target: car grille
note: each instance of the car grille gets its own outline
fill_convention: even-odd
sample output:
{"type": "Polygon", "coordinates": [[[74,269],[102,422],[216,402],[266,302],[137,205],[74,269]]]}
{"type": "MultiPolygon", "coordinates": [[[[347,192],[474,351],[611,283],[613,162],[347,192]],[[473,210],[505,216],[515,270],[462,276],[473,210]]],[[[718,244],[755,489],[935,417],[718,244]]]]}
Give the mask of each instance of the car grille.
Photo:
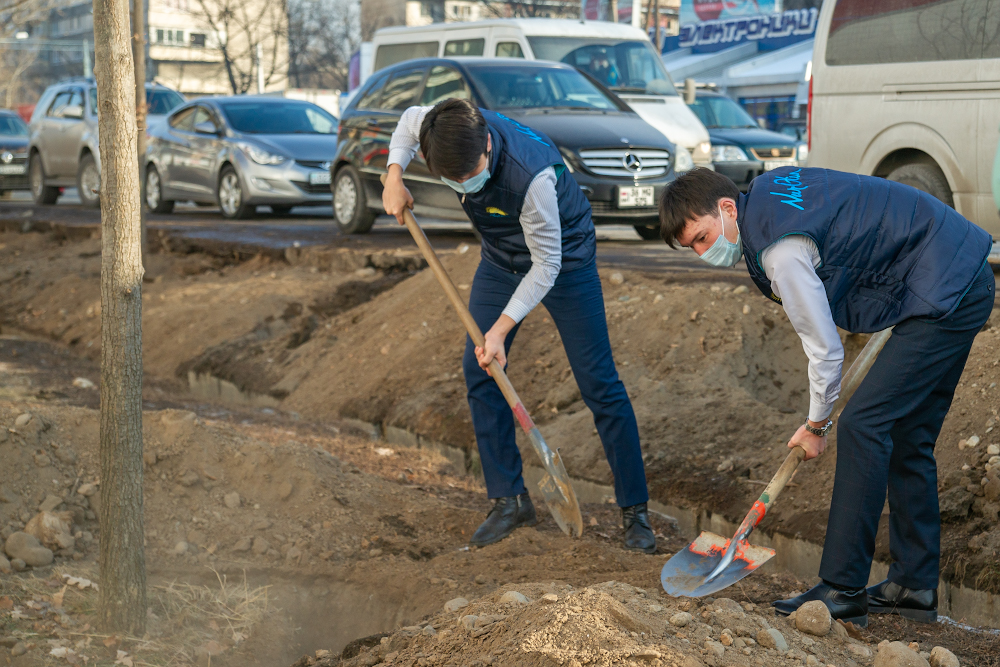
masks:
{"type": "Polygon", "coordinates": [[[601,217],[615,217],[630,218],[639,217],[658,216],[658,209],[656,206],[650,207],[635,207],[619,208],[615,202],[601,201],[590,201],[593,216],[601,217]]]}
{"type": "Polygon", "coordinates": [[[308,160],[296,160],[296,163],[302,166],[313,168],[329,169],[330,165],[330,161],[308,160]]]}
{"type": "Polygon", "coordinates": [[[795,151],[795,147],[783,147],[779,148],[750,148],[750,150],[756,159],[761,160],[781,158],[789,159],[794,157],[795,151]]]}
{"type": "MultiPolygon", "coordinates": [[[[28,177],[27,172],[24,174],[0,174],[0,185],[4,189],[8,190],[21,189],[28,189],[28,177]]],[[[14,157],[9,165],[26,165],[27,161],[27,157],[14,157]]],[[[6,165],[7,163],[0,161],[0,164],[6,165]]],[[[0,149],[0,153],[6,152],[0,149]]]]}
{"type": "Polygon", "coordinates": [[[597,175],[634,179],[651,178],[664,175],[670,167],[670,155],[668,151],[652,149],[616,149],[581,150],[580,155],[585,167],[591,172],[597,175]]]}
{"type": "Polygon", "coordinates": [[[292,181],[295,185],[307,194],[318,195],[332,195],[331,187],[330,184],[311,184],[306,182],[296,181],[292,181]]]}

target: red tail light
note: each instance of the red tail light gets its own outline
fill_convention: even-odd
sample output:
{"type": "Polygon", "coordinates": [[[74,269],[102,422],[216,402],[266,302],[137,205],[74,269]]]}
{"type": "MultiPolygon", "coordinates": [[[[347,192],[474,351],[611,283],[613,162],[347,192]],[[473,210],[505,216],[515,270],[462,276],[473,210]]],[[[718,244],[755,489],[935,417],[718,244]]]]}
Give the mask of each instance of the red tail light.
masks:
{"type": "Polygon", "coordinates": [[[813,105],[813,83],[814,77],[810,76],[808,89],[807,108],[807,145],[810,152],[811,152],[812,129],[813,105]]]}

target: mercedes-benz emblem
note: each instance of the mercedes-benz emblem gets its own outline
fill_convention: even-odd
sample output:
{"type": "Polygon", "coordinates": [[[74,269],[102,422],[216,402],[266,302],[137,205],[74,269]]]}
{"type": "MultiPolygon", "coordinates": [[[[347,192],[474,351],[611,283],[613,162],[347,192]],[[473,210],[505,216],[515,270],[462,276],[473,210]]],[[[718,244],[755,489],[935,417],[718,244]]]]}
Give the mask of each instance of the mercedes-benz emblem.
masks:
{"type": "Polygon", "coordinates": [[[633,173],[637,173],[641,171],[642,167],[642,159],[638,156],[631,153],[626,153],[622,159],[623,166],[629,171],[633,173]]]}
{"type": "Polygon", "coordinates": [[[10,152],[5,152],[0,155],[0,160],[5,164],[10,164],[15,156],[10,152]]]}

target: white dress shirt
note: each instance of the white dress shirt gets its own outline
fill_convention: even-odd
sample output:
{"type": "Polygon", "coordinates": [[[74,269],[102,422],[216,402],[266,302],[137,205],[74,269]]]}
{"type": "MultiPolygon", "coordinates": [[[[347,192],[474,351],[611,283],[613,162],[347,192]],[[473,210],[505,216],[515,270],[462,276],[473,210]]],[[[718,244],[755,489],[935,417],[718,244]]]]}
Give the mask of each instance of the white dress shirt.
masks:
{"type": "MultiPolygon", "coordinates": [[[[519,323],[544,297],[552,287],[561,269],[562,251],[562,233],[556,191],[557,178],[553,167],[548,167],[539,172],[530,183],[523,204],[519,219],[533,265],[521,281],[502,313],[519,323]]],[[[398,164],[404,171],[419,149],[419,132],[423,119],[432,107],[428,106],[414,106],[405,110],[391,138],[387,165],[398,164]]]]}
{"type": "Polygon", "coordinates": [[[810,393],[809,420],[821,422],[827,419],[840,392],[844,349],[834,321],[826,292],[815,270],[821,263],[819,252],[813,240],[807,236],[797,234],[784,237],[761,252],[761,265],[771,283],[772,291],[781,299],[783,307],[793,327],[801,339],[808,362],[810,393]]]}

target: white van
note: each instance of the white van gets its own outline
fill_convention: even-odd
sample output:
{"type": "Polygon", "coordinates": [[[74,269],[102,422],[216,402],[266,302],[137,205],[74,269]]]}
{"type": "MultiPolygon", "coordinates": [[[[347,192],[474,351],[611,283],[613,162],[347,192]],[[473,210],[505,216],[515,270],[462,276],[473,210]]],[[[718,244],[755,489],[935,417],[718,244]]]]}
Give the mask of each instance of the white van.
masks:
{"type": "Polygon", "coordinates": [[[585,71],[612,90],[643,118],[678,147],[678,172],[694,166],[711,167],[711,146],[708,132],[678,94],[661,60],[644,32],[630,25],[596,21],[527,18],[523,19],[500,19],[461,23],[439,23],[418,27],[391,27],[378,30],[373,39],[374,58],[373,71],[413,58],[466,56],[513,57],[564,62],[585,71]],[[690,155],[691,163],[683,151],[690,155]]]}
{"type": "Polygon", "coordinates": [[[1000,234],[1000,218],[991,191],[991,174],[1000,134],[1000,43],[996,38],[1000,2],[989,0],[841,0],[824,2],[817,25],[810,83],[810,140],[809,165],[884,177],[911,185],[939,198],[997,238],[1000,234]]]}

